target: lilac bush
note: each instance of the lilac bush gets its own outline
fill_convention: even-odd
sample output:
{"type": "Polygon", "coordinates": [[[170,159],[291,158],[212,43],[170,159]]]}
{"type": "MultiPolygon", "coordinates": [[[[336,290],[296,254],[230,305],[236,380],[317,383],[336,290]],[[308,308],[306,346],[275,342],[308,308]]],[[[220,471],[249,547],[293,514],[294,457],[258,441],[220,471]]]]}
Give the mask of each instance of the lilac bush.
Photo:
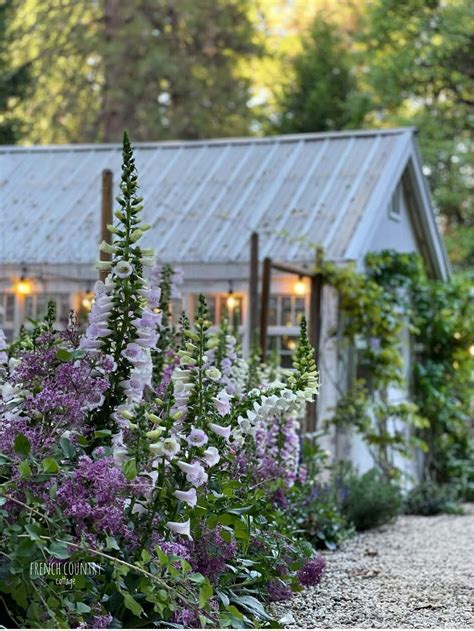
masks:
{"type": "Polygon", "coordinates": [[[271,619],[258,601],[279,600],[320,579],[324,563],[300,536],[286,508],[305,473],[301,463],[299,421],[318,390],[318,376],[304,320],[293,370],[269,369],[254,357],[246,360],[224,321],[218,329],[212,328],[202,296],[192,326],[184,314],[177,325],[172,322],[170,304],[182,279],[179,271],[157,264],[153,251],[140,247],[140,239],[149,227],[140,222],[142,206],[131,146],[125,136],[121,189],[114,225],[109,226],[115,241],[100,245],[111,257],[97,265],[109,275],[94,286],[95,297],[86,330],[79,336],[73,321],[67,332],[54,331],[50,320],[9,348],[0,332],[0,570],[0,592],[17,624],[68,628],[180,625],[240,627],[270,625],[271,619]],[[50,559],[103,563],[105,571],[81,577],[69,591],[59,592],[47,577],[31,579],[30,563],[50,559]]]}

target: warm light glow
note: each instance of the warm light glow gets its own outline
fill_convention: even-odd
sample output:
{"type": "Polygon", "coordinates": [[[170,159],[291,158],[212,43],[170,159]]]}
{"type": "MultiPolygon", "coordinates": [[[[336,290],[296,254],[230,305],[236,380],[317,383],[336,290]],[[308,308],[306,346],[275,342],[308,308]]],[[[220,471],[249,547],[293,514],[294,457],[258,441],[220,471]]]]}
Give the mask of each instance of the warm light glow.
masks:
{"type": "Polygon", "coordinates": [[[472,357],[474,357],[474,345],[471,345],[469,349],[469,352],[472,357]]]}
{"type": "Polygon", "coordinates": [[[229,293],[226,303],[229,310],[233,310],[235,307],[237,303],[235,296],[231,293],[229,293]]]}
{"type": "Polygon", "coordinates": [[[94,296],[93,292],[89,291],[87,291],[84,295],[81,301],[82,306],[85,310],[90,311],[94,300],[94,296]]]}
{"type": "Polygon", "coordinates": [[[289,340],[287,344],[288,349],[292,351],[295,350],[297,345],[296,344],[295,340],[289,340]]]}
{"type": "Polygon", "coordinates": [[[32,293],[32,287],[31,283],[28,279],[24,278],[22,278],[16,283],[15,288],[16,293],[24,296],[28,295],[32,293]]]}
{"type": "Polygon", "coordinates": [[[306,292],[306,285],[303,279],[301,278],[295,283],[294,288],[294,290],[295,294],[300,295],[304,295],[306,292]]]}

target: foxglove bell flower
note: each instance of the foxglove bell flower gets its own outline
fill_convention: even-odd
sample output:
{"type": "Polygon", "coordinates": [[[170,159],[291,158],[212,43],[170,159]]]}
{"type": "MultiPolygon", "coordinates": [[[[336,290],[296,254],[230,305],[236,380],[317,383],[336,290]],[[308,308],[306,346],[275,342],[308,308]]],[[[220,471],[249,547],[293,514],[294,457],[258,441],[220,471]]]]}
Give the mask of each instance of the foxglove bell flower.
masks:
{"type": "Polygon", "coordinates": [[[186,503],[191,507],[195,507],[197,503],[197,493],[195,488],[191,488],[190,490],[186,491],[182,491],[178,490],[174,492],[174,496],[178,499],[186,503]]]}
{"type": "Polygon", "coordinates": [[[216,447],[212,446],[209,446],[205,451],[203,455],[203,460],[207,463],[209,467],[211,467],[218,463],[220,460],[220,456],[218,451],[216,447]]]}
{"type": "Polygon", "coordinates": [[[219,392],[217,396],[212,399],[217,410],[219,414],[223,417],[229,414],[231,408],[230,403],[232,396],[224,389],[219,392]]]}
{"type": "Polygon", "coordinates": [[[185,522],[174,522],[170,521],[165,524],[167,528],[176,534],[188,537],[188,539],[192,540],[192,537],[190,533],[190,521],[189,519],[185,522]]]}
{"type": "Polygon", "coordinates": [[[211,367],[206,370],[205,373],[208,378],[214,381],[219,381],[220,378],[221,380],[222,375],[219,369],[215,367],[211,367]]]}
{"type": "Polygon", "coordinates": [[[213,423],[209,423],[209,428],[216,434],[222,437],[226,440],[230,440],[229,439],[231,432],[231,427],[229,426],[224,427],[213,423]]]}
{"type": "Polygon", "coordinates": [[[201,486],[207,482],[208,477],[204,469],[200,463],[196,461],[192,464],[187,463],[182,461],[178,461],[178,467],[186,474],[186,478],[189,482],[197,487],[201,486]]]}
{"type": "Polygon", "coordinates": [[[125,279],[131,276],[134,270],[132,265],[129,261],[123,260],[118,262],[115,266],[113,271],[118,278],[125,279]]]}
{"type": "Polygon", "coordinates": [[[191,432],[186,439],[186,441],[190,447],[194,446],[195,447],[201,447],[205,445],[208,441],[208,437],[204,431],[200,429],[193,428],[191,432]]]}
{"type": "Polygon", "coordinates": [[[135,364],[139,364],[143,357],[143,352],[141,347],[137,343],[133,342],[128,344],[126,348],[121,351],[121,355],[127,359],[130,363],[135,364]]]}

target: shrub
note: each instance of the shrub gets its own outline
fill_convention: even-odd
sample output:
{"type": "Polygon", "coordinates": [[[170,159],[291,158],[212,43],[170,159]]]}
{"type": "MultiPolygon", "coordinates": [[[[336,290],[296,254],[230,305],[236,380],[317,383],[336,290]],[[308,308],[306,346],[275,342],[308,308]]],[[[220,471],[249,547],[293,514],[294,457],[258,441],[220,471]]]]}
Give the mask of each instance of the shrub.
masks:
{"type": "Polygon", "coordinates": [[[441,485],[431,481],[425,481],[412,488],[405,499],[404,508],[406,514],[430,516],[445,513],[453,514],[463,512],[458,502],[458,495],[455,488],[450,485],[441,485]]]}
{"type": "Polygon", "coordinates": [[[401,494],[400,489],[394,482],[390,482],[383,478],[376,469],[372,469],[361,476],[351,471],[346,473],[340,483],[340,493],[341,509],[348,522],[352,523],[357,530],[361,531],[380,526],[391,521],[399,514],[401,506],[401,494]]]}
{"type": "Polygon", "coordinates": [[[333,550],[337,548],[342,541],[352,534],[353,530],[338,506],[335,489],[330,485],[315,485],[293,505],[299,527],[303,529],[306,537],[316,548],[333,550]]]}

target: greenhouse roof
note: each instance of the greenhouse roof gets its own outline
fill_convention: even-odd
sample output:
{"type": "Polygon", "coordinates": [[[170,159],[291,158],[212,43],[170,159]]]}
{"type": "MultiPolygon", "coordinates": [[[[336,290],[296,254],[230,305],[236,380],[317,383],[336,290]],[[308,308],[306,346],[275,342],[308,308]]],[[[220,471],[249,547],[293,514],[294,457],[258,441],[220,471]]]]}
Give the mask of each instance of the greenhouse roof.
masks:
{"type": "MultiPolygon", "coordinates": [[[[271,256],[282,261],[311,261],[317,244],[323,246],[329,259],[347,258],[352,242],[360,240],[387,205],[402,175],[409,167],[417,183],[418,205],[428,245],[440,268],[447,266],[443,247],[436,227],[411,128],[201,141],[135,143],[135,153],[142,195],[145,199],[144,219],[153,226],[146,236],[146,245],[156,247],[160,260],[176,263],[220,263],[249,261],[248,241],[252,230],[261,235],[260,257],[271,256]]],[[[0,147],[0,190],[2,209],[0,217],[0,263],[52,263],[91,264],[96,260],[100,225],[101,171],[107,167],[113,171],[117,193],[120,174],[121,150],[120,145],[64,145],[35,147],[0,147]]]]}

